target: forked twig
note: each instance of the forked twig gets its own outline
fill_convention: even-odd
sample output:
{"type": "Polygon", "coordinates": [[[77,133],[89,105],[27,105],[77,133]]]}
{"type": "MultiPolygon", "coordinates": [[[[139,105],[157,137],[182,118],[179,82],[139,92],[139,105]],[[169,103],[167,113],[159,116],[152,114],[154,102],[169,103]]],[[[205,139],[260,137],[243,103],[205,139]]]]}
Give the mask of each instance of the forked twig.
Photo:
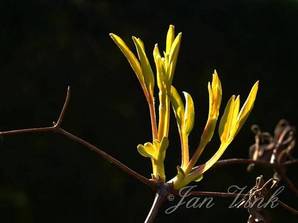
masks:
{"type": "Polygon", "coordinates": [[[30,128],[20,129],[16,130],[2,131],[0,132],[0,136],[6,136],[27,133],[36,133],[51,132],[58,133],[65,136],[71,140],[80,144],[93,151],[100,156],[111,163],[116,166],[129,175],[148,186],[152,188],[155,186],[155,183],[137,172],[133,170],[115,158],[105,152],[101,149],[85,140],[65,130],[61,127],[66,110],[69,103],[70,97],[70,88],[68,85],[66,97],[62,108],[62,109],[56,122],[53,122],[53,126],[44,127],[30,128]]]}

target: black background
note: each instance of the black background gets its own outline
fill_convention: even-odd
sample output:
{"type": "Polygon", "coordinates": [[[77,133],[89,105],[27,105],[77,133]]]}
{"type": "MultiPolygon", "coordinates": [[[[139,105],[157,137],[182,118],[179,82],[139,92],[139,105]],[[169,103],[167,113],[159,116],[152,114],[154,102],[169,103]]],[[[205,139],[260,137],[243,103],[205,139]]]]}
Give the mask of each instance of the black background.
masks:
{"type": "MultiPolygon", "coordinates": [[[[175,86],[192,94],[196,104],[196,124],[189,140],[192,150],[198,141],[208,110],[208,99],[207,84],[214,69],[218,70],[223,86],[223,99],[224,105],[232,94],[241,94],[243,102],[255,80],[260,80],[260,91],[252,114],[237,138],[222,158],[247,157],[249,146],[255,141],[249,126],[257,122],[264,130],[272,131],[279,118],[286,118],[294,125],[298,124],[297,114],[298,36],[298,2],[294,0],[244,0],[151,1],[136,1],[48,0],[1,0],[0,7],[0,130],[50,125],[57,118],[63,102],[67,85],[71,85],[73,95],[62,127],[97,145],[129,166],[146,176],[150,176],[150,162],[137,154],[136,145],[150,140],[150,126],[147,106],[136,78],[126,60],[108,36],[109,32],[117,33],[132,47],[131,34],[143,38],[150,56],[155,42],[163,49],[168,24],[175,24],[176,30],[184,33],[174,81],[175,86]]],[[[52,222],[143,222],[153,199],[152,192],[85,148],[58,135],[50,134],[28,134],[0,138],[0,223],[52,222]]],[[[181,209],[170,215],[160,213],[156,222],[246,222],[247,214],[246,210],[226,209],[231,200],[215,199],[216,205],[211,209],[181,209]]],[[[198,186],[199,190],[226,191],[229,185],[236,184],[240,186],[253,185],[255,177],[260,173],[271,175],[269,170],[257,169],[250,175],[246,174],[244,166],[234,166],[208,172],[198,186]]],[[[175,123],[172,119],[171,140],[166,162],[167,174],[169,178],[175,175],[175,166],[180,163],[179,144],[175,123]]],[[[296,222],[297,218],[278,207],[270,212],[275,222],[296,222]]],[[[202,162],[211,156],[218,146],[218,138],[209,145],[202,158],[202,162]]],[[[297,199],[286,191],[280,198],[297,208],[297,199]]],[[[293,166],[289,171],[290,177],[297,182],[297,173],[293,166]]]]}

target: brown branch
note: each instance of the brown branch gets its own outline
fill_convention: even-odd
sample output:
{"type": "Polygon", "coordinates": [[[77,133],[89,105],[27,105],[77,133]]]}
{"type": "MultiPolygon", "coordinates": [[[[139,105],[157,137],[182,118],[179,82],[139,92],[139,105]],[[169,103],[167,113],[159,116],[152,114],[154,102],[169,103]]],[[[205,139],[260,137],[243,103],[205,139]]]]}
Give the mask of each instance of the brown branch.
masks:
{"type": "Polygon", "coordinates": [[[278,203],[279,203],[281,207],[290,212],[294,214],[294,215],[298,215],[298,210],[297,210],[294,208],[279,200],[278,199],[278,203]]]}
{"type": "Polygon", "coordinates": [[[0,136],[5,136],[21,134],[26,133],[40,133],[49,132],[53,132],[54,127],[52,126],[48,127],[43,127],[31,128],[19,129],[15,130],[3,131],[0,132],[0,136]]]}
{"type": "MultiPolygon", "coordinates": [[[[266,161],[257,160],[249,159],[235,158],[231,158],[233,159],[225,159],[217,161],[212,168],[216,168],[230,165],[239,164],[254,164],[262,166],[271,168],[275,166],[277,164],[270,163],[266,161]]],[[[287,161],[281,164],[284,166],[288,166],[298,164],[298,160],[294,160],[290,161],[287,161]]]]}
{"type": "Polygon", "coordinates": [[[71,140],[80,144],[87,148],[111,163],[116,166],[124,172],[138,180],[148,186],[152,187],[156,184],[152,181],[143,176],[135,171],[131,169],[118,160],[113,157],[97,147],[85,140],[61,128],[57,128],[56,132],[65,136],[71,140]]]}
{"type": "Polygon", "coordinates": [[[4,131],[0,132],[0,136],[6,136],[19,134],[30,133],[37,133],[52,132],[61,134],[73,141],[79,143],[85,147],[93,151],[104,159],[116,166],[124,172],[133,177],[139,181],[152,188],[156,187],[155,186],[155,182],[148,179],[142,175],[131,169],[127,166],[121,162],[94,145],[79,137],[61,128],[61,124],[63,120],[70,98],[70,87],[68,87],[66,96],[62,109],[56,122],[53,122],[53,126],[46,127],[30,128],[21,129],[15,130],[4,131]]]}
{"type": "Polygon", "coordinates": [[[298,164],[298,160],[296,159],[294,160],[292,160],[284,162],[283,165],[290,166],[291,165],[298,164]]]}
{"type": "Polygon", "coordinates": [[[53,123],[55,127],[60,127],[64,118],[65,113],[67,108],[69,104],[71,92],[70,90],[70,86],[67,87],[67,92],[65,100],[62,108],[57,121],[56,123],[53,123]]]}

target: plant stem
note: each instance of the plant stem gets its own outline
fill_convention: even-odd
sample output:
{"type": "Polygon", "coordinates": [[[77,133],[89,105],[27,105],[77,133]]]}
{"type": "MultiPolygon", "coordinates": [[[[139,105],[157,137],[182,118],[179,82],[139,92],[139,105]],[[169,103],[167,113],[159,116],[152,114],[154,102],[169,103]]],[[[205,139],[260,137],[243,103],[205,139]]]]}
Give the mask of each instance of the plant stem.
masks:
{"type": "Polygon", "coordinates": [[[153,140],[158,138],[158,132],[156,118],[155,104],[154,97],[150,95],[147,98],[147,100],[149,108],[151,124],[152,132],[152,136],[153,140]]]}
{"type": "Polygon", "coordinates": [[[169,193],[169,189],[170,185],[166,183],[161,183],[163,184],[157,185],[157,192],[156,192],[154,200],[150,210],[144,222],[145,223],[153,223],[157,215],[160,208],[166,199],[169,193]]]}

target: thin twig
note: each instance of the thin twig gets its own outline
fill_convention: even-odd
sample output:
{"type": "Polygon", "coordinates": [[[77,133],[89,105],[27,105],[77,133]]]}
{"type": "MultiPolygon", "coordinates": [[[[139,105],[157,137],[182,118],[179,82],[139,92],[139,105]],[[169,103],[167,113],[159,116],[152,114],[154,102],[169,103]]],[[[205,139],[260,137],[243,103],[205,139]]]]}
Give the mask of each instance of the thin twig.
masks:
{"type": "MultiPolygon", "coordinates": [[[[239,195],[234,193],[221,192],[205,191],[193,191],[189,193],[189,195],[196,196],[206,196],[213,197],[230,198],[234,198],[239,195]]],[[[240,197],[242,197],[246,196],[246,194],[239,194],[240,197]]]]}
{"type": "Polygon", "coordinates": [[[70,88],[68,85],[66,97],[62,108],[62,109],[56,122],[53,122],[53,126],[46,127],[32,128],[20,129],[16,130],[4,131],[0,132],[0,136],[4,136],[20,134],[29,133],[37,133],[52,132],[61,134],[65,136],[75,142],[77,142],[89,149],[95,152],[103,158],[116,166],[129,175],[133,177],[139,181],[153,188],[155,187],[155,182],[148,179],[142,175],[131,169],[127,166],[121,162],[94,145],[93,145],[85,140],[67,131],[60,127],[64,117],[70,98],[70,88]]]}
{"type": "MultiPolygon", "coordinates": [[[[214,197],[229,198],[233,198],[239,195],[235,193],[222,192],[208,191],[191,191],[186,195],[193,196],[205,196],[214,197]]],[[[179,197],[180,197],[184,194],[182,194],[177,190],[172,189],[171,193],[179,197]]],[[[242,197],[246,196],[246,194],[239,194],[240,197],[242,197]]]]}
{"type": "MultiPolygon", "coordinates": [[[[233,159],[225,159],[217,161],[212,168],[216,168],[226,166],[237,164],[254,164],[266,167],[270,167],[271,168],[275,166],[277,164],[270,163],[266,161],[257,160],[249,159],[235,158],[231,158],[233,159]]],[[[293,164],[298,164],[298,160],[294,160],[290,161],[287,161],[283,163],[281,164],[285,166],[295,165],[293,164]]]]}
{"type": "Polygon", "coordinates": [[[49,132],[53,132],[54,127],[52,126],[48,127],[44,127],[32,128],[19,129],[15,130],[3,131],[0,132],[0,136],[5,136],[21,134],[26,133],[40,133],[49,132]]]}
{"type": "Polygon", "coordinates": [[[67,108],[69,104],[71,94],[70,87],[69,85],[67,88],[67,92],[65,100],[59,116],[57,122],[53,125],[56,127],[60,127],[64,118],[65,113],[67,108]]]}
{"type": "Polygon", "coordinates": [[[155,186],[154,185],[154,182],[150,180],[133,170],[128,167],[121,162],[105,152],[94,145],[83,139],[61,128],[58,128],[56,131],[60,134],[64,135],[65,136],[71,140],[80,144],[94,152],[120,169],[125,172],[129,175],[135,178],[141,182],[151,187],[155,186]]]}
{"type": "Polygon", "coordinates": [[[295,160],[291,160],[281,163],[286,166],[297,164],[298,164],[298,160],[296,158],[295,160]]]}
{"type": "Polygon", "coordinates": [[[278,202],[280,205],[282,207],[286,210],[294,214],[294,215],[298,215],[298,210],[297,210],[294,208],[279,200],[278,201],[278,202]]]}

